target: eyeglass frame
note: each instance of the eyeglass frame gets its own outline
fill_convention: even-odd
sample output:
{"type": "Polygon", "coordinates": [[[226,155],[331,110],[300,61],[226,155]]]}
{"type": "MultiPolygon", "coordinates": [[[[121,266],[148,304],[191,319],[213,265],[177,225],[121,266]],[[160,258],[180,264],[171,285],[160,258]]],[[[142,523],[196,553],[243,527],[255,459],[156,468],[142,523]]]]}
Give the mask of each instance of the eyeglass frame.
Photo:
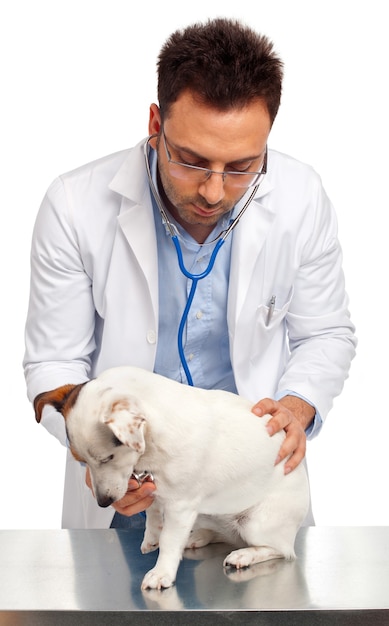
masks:
{"type": "Polygon", "coordinates": [[[255,177],[249,185],[246,185],[240,187],[248,189],[257,185],[262,181],[267,172],[268,150],[267,143],[266,145],[261,170],[252,172],[248,171],[244,172],[234,171],[226,171],[222,172],[202,167],[184,163],[172,159],[171,154],[168,148],[168,143],[163,126],[161,128],[161,133],[164,145],[168,163],[180,166],[190,170],[194,170],[205,174],[205,179],[201,182],[206,182],[214,173],[222,176],[223,183],[226,184],[227,176],[238,177],[235,179],[239,181],[239,176],[246,176],[250,174],[255,175],[255,177]]]}

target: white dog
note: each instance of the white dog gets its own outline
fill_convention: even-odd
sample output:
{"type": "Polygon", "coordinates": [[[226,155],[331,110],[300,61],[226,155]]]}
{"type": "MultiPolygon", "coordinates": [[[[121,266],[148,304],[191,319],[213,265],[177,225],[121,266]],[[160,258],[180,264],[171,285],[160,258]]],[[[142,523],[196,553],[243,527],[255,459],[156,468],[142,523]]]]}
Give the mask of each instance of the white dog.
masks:
{"type": "Polygon", "coordinates": [[[233,551],[225,558],[224,566],[238,568],[275,558],[294,558],[294,539],[308,509],[309,491],[306,472],[302,463],[290,474],[284,475],[284,462],[274,465],[284,435],[280,433],[270,437],[265,427],[269,416],[260,419],[251,412],[252,403],[232,393],[216,390],[204,390],[184,385],[148,371],[133,367],[118,367],[107,370],[95,379],[80,385],[68,385],[40,395],[35,400],[36,417],[39,422],[44,404],[52,404],[64,415],[71,449],[75,458],[89,464],[94,492],[99,506],[107,506],[125,496],[131,473],[152,472],[156,486],[155,501],[147,511],[146,527],[141,549],[144,554],[159,547],[159,555],[155,566],[143,579],[142,588],[162,589],[173,585],[184,547],[200,547],[214,541],[225,541],[241,548],[233,551]]]}

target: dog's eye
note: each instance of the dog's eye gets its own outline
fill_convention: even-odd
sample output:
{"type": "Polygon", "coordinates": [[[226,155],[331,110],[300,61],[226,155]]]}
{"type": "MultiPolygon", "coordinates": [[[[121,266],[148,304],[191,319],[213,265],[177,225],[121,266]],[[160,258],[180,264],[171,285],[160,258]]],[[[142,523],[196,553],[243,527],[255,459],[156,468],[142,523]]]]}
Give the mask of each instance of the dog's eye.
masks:
{"type": "Polygon", "coordinates": [[[105,464],[112,460],[114,457],[114,456],[112,453],[110,456],[100,461],[101,464],[105,464]]]}

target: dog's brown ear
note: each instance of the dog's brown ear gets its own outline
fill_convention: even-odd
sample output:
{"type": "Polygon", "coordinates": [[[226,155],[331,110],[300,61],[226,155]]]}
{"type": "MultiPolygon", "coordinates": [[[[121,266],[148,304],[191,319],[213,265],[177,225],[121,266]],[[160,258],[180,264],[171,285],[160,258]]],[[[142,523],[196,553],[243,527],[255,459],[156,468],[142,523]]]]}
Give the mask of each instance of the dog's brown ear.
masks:
{"type": "Polygon", "coordinates": [[[67,413],[74,404],[82,387],[86,383],[82,383],[77,385],[69,384],[62,386],[50,391],[41,393],[36,396],[34,400],[34,408],[36,421],[40,422],[42,414],[43,408],[46,404],[52,405],[66,418],[67,413]]]}
{"type": "Polygon", "coordinates": [[[128,396],[124,396],[119,398],[115,398],[112,402],[109,412],[103,417],[103,421],[112,431],[119,440],[125,445],[136,450],[139,454],[143,454],[145,450],[145,443],[143,430],[145,423],[145,419],[142,414],[136,399],[128,396]]]}

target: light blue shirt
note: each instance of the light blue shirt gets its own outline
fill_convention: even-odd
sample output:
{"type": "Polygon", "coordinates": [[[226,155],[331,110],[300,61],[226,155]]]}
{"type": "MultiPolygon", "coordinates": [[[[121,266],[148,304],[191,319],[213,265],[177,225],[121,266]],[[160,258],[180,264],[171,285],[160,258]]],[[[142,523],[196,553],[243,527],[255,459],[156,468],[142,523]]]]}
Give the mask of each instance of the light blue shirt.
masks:
{"type": "MultiPolygon", "coordinates": [[[[229,353],[229,341],[226,314],[230,261],[231,235],[219,250],[212,270],[209,275],[199,280],[188,316],[183,337],[184,354],[190,371],[194,386],[209,389],[223,389],[237,393],[229,353]]],[[[180,321],[187,301],[192,281],[183,274],[179,268],[176,250],[169,232],[163,223],[158,208],[154,207],[159,261],[159,323],[157,352],[154,370],[158,373],[183,383],[187,382],[185,372],[180,360],[177,337],[180,321]]],[[[215,244],[201,246],[172,219],[178,231],[185,266],[192,274],[199,274],[207,268],[215,244]]],[[[210,236],[209,241],[227,226],[229,219],[222,221],[210,236]]]]}

